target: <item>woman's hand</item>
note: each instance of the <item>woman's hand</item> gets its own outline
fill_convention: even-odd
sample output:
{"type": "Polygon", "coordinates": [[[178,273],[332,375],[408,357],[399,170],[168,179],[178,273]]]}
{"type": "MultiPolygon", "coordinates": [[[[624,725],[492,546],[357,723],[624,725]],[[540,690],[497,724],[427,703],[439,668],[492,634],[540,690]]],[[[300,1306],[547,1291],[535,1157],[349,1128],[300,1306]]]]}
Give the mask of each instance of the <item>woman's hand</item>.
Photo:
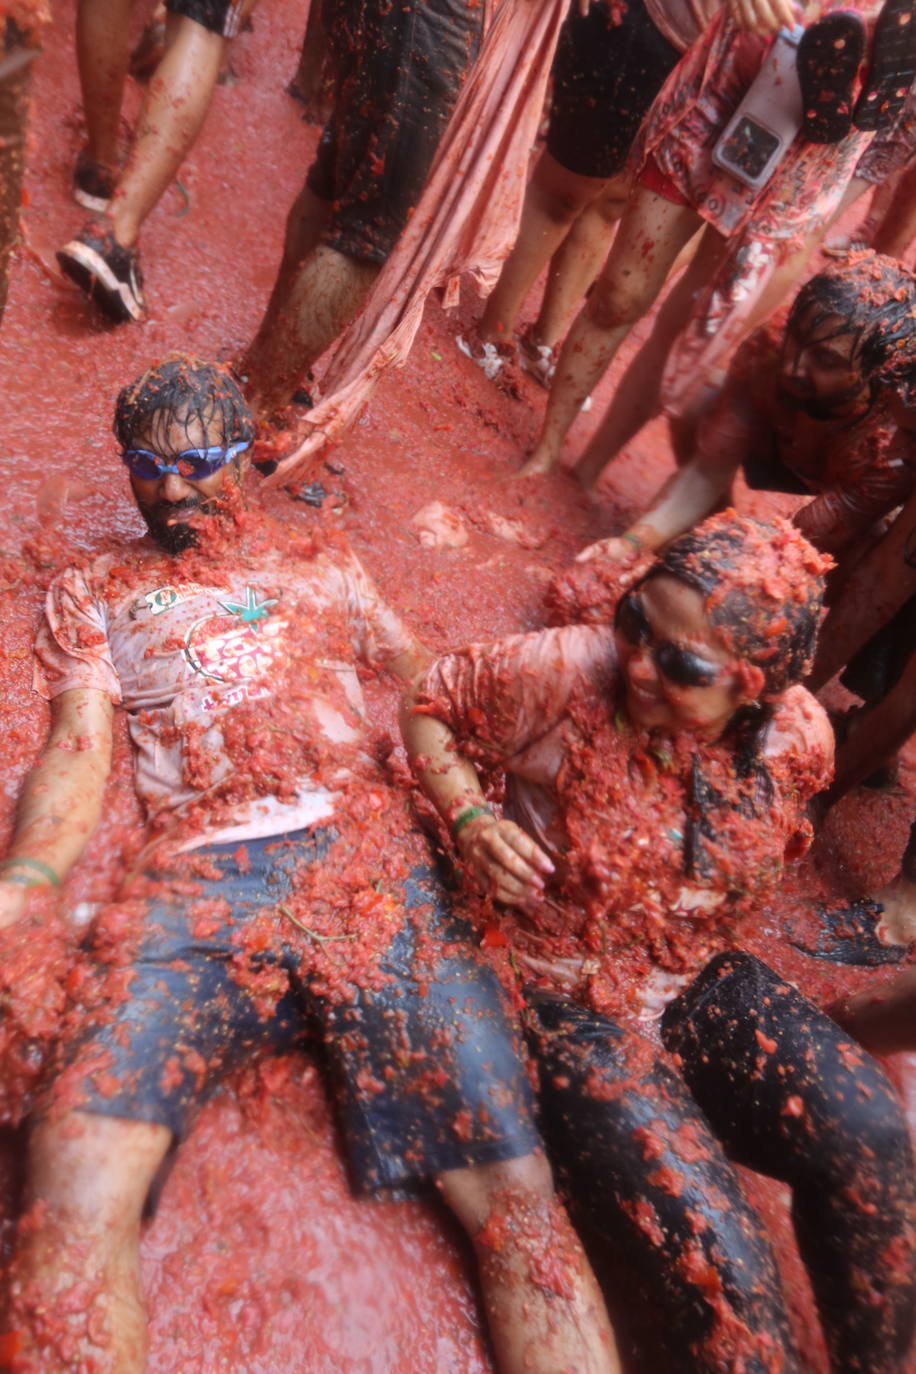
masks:
{"type": "Polygon", "coordinates": [[[538,975],[549,977],[556,984],[570,991],[575,990],[589,973],[597,971],[595,967],[596,961],[580,956],[564,958],[536,956],[522,949],[516,949],[515,956],[519,962],[538,975]]]}
{"type": "Polygon", "coordinates": [[[508,905],[524,907],[538,901],[543,894],[545,879],[555,871],[548,855],[514,822],[483,814],[461,830],[456,841],[457,848],[488,896],[508,905]]]}

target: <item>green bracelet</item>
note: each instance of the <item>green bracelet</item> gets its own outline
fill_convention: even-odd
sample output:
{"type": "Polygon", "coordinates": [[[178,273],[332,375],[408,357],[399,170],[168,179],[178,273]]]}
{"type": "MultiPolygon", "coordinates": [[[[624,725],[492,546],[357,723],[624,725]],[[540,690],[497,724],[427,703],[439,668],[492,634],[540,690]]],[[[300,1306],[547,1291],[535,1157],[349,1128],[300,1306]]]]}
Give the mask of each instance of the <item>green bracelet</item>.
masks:
{"type": "MultiPolygon", "coordinates": [[[[61,887],[61,880],[51,867],[37,859],[26,857],[13,857],[0,861],[0,873],[4,873],[9,867],[20,866],[31,867],[51,884],[56,887],[61,887]]],[[[37,880],[28,885],[34,886],[40,885],[37,880]]],[[[20,879],[12,879],[12,881],[23,881],[20,879]]]]}
{"type": "Polygon", "coordinates": [[[644,551],[645,545],[643,541],[636,535],[629,532],[625,532],[620,535],[621,540],[628,542],[638,552],[644,551]]]}
{"type": "Polygon", "coordinates": [[[492,818],[494,814],[487,805],[475,805],[462,810],[451,824],[451,831],[453,838],[457,838],[459,832],[474,820],[481,816],[488,816],[492,818]]]}

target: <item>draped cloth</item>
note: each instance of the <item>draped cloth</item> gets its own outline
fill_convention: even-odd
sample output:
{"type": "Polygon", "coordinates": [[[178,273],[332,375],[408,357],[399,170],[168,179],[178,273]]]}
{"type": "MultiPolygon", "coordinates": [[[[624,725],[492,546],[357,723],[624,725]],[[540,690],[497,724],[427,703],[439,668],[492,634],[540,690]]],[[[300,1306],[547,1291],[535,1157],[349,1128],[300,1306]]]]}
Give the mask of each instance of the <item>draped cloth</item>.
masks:
{"type": "Polygon", "coordinates": [[[266,480],[268,485],[281,485],[297,475],[327,443],[339,440],[353,422],[383,373],[406,362],[430,291],[441,288],[446,309],[457,303],[460,278],[469,274],[482,296],[492,289],[517,236],[527,182],[530,151],[537,133],[559,31],[570,0],[491,0],[493,7],[477,61],[460,96],[434,162],[426,188],[396,246],[376,280],[364,310],[337,340],[322,380],[323,399],[309,413],[309,433],[266,480]]]}

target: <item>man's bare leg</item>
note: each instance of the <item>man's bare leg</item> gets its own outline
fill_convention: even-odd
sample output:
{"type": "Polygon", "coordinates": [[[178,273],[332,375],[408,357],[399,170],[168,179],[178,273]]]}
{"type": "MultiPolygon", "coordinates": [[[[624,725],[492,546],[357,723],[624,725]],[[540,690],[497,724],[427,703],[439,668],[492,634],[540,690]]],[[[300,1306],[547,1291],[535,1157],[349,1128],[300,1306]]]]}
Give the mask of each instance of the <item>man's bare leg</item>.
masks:
{"type": "Polygon", "coordinates": [[[695,297],[708,283],[722,259],[726,248],[725,241],[712,228],[707,228],[700,239],[696,252],[685,273],[672,289],[659,310],[650,335],[628,366],[616,387],[612,401],[601,423],[575,465],[574,474],[585,487],[593,486],[604,469],[659,410],[664,371],[668,356],[690,313],[695,297]]]}
{"type": "Polygon", "coordinates": [[[585,207],[552,257],[543,299],[538,317],[530,332],[534,342],[554,347],[560,342],[606,259],[616,227],[626,208],[629,180],[621,176],[608,183],[605,191],[585,207]]]}
{"type": "Polygon", "coordinates": [[[282,260],[258,334],[248,351],[256,349],[261,336],[269,336],[274,330],[305,258],[318,246],[330,215],[331,205],[314,194],[306,184],[293,204],[287,218],[282,260]]]}
{"type": "Polygon", "coordinates": [[[547,471],[558,461],[564,440],[583,403],[600,381],[632,327],[654,303],[681,248],[701,224],[700,216],[690,207],[678,206],[640,185],[620,223],[606,265],[570,331],[558,361],[541,435],[531,456],[520,472],[523,477],[547,471]]]}
{"type": "Polygon", "coordinates": [[[246,380],[246,395],[255,412],[267,418],[288,404],[302,376],[327,349],[361,309],[381,268],[377,263],[357,260],[321,242],[305,257],[293,275],[289,290],[274,288],[268,309],[255,337],[238,365],[246,380]]]}
{"type": "Polygon", "coordinates": [[[133,0],[80,0],[76,26],[76,47],[83,107],[87,131],[87,153],[92,160],[116,170],[119,160],[118,141],[123,94],[130,56],[130,24],[133,0]]]}
{"type": "Polygon", "coordinates": [[[503,268],[496,286],[488,298],[477,332],[483,342],[507,342],[513,338],[520,311],[529,292],[543,268],[564,241],[581,214],[611,183],[603,179],[581,176],[564,169],[548,152],[544,152],[539,160],[527,189],[517,241],[503,268]]]}
{"type": "Polygon", "coordinates": [[[26,1374],[60,1374],[90,1365],[99,1374],[142,1374],[146,1367],[147,1330],[139,1273],[139,1240],[141,1216],[149,1187],[170,1145],[172,1134],[165,1126],[77,1112],[37,1123],[31,1135],[28,1210],[20,1226],[20,1240],[13,1285],[13,1312],[26,1344],[16,1370],[26,1374]],[[86,1286],[85,1300],[68,1303],[61,1299],[86,1286]]]}
{"type": "Polygon", "coordinates": [[[168,15],[166,53],[148,86],[127,164],[109,208],[116,238],[125,248],[134,246],[144,221],[164,193],[198,135],[209,110],[227,40],[185,16],[168,15]]]}
{"type": "Polygon", "coordinates": [[[445,1173],[437,1181],[442,1194],[472,1239],[478,1259],[480,1279],[500,1374],[620,1374],[619,1357],[603,1300],[578,1238],[554,1192],[549,1165],[543,1158],[531,1155],[517,1160],[445,1173]]]}

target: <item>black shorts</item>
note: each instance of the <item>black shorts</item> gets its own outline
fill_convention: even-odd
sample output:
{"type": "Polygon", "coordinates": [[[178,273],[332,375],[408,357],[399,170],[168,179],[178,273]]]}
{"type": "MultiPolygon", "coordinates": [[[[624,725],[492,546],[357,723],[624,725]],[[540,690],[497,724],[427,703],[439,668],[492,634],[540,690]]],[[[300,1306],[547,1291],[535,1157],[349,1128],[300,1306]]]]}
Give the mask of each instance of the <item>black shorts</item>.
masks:
{"type": "Polygon", "coordinates": [[[358,260],[382,264],[391,252],[423,190],[438,147],[468,71],[478,52],[484,6],[472,0],[323,0],[323,22],[335,68],[334,111],[322,135],[306,184],[313,193],[332,204],[332,215],[323,239],[328,245],[358,260]]]}
{"type": "Polygon", "coordinates": [[[553,90],[547,146],[549,152],[561,166],[577,175],[608,179],[622,170],[647,110],[681,55],[653,24],[642,0],[627,0],[619,23],[615,23],[607,0],[592,0],[588,13],[581,17],[575,4],[561,30],[553,71],[553,90]]]}
{"type": "Polygon", "coordinates": [[[190,18],[208,30],[226,38],[233,38],[238,32],[243,5],[240,0],[166,0],[166,9],[170,13],[190,18]]]}
{"type": "Polygon", "coordinates": [[[146,915],[142,938],[130,961],[128,995],[66,1051],[65,1067],[51,1088],[51,1105],[166,1125],[180,1140],[205,1098],[226,1075],[262,1052],[284,1052],[305,1044],[323,1051],[355,1189],[362,1192],[414,1183],[447,1170],[519,1157],[539,1148],[527,1075],[497,979],[471,948],[468,927],[447,910],[443,893],[430,869],[415,869],[401,891],[405,917],[379,965],[385,980],[377,991],[358,990],[351,1001],[330,1001],[306,985],[301,954],[280,943],[247,960],[256,977],[250,982],[232,976],[240,958],[238,932],[257,911],[282,903],[302,862],[335,863],[333,830],[320,830],[245,842],[245,872],[238,867],[239,843],[210,846],[194,855],[219,866],[225,876],[196,882],[194,895],[154,902],[146,915]],[[250,990],[259,977],[280,973],[282,994],[264,1010],[250,990]],[[200,902],[210,899],[232,914],[200,919],[200,902]]]}
{"type": "Polygon", "coordinates": [[[769,491],[797,495],[813,496],[812,491],[794,471],[777,456],[770,454],[753,454],[743,460],[742,467],[742,474],[749,489],[759,491],[769,491]]]}

